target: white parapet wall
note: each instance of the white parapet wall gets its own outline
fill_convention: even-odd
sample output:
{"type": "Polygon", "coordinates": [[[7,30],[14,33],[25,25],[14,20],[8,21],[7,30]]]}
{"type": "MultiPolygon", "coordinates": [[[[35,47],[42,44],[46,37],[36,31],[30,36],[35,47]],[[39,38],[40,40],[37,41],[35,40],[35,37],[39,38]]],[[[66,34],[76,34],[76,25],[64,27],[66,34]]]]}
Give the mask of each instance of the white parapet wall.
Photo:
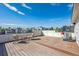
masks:
{"type": "MultiPolygon", "coordinates": [[[[63,38],[65,36],[60,33],[62,32],[56,32],[52,30],[44,30],[42,31],[45,36],[57,37],[63,38]]],[[[75,39],[75,34],[73,33],[71,33],[72,38],[75,39]]]]}
{"type": "MultiPolygon", "coordinates": [[[[44,30],[42,31],[44,35],[44,36],[57,37],[63,38],[62,37],[64,36],[60,34],[62,33],[60,32],[56,32],[52,30],[44,30]]],[[[0,43],[11,41],[15,40],[14,37],[16,34],[7,34],[5,35],[0,35],[0,43]]],[[[17,34],[20,35],[31,35],[27,33],[25,34],[17,34]]],[[[75,38],[75,37],[74,33],[71,33],[73,38],[75,38]]]]}
{"type": "MultiPolygon", "coordinates": [[[[21,36],[19,37],[31,36],[32,34],[33,33],[24,33],[26,34],[23,33],[21,34],[8,34],[0,35],[0,43],[2,43],[12,41],[17,39],[13,38],[17,35],[21,36]]],[[[35,33],[37,34],[33,34],[35,35],[39,34],[40,33],[35,33]]]]}
{"type": "MultiPolygon", "coordinates": [[[[4,35],[0,35],[0,43],[9,42],[9,41],[17,40],[13,37],[16,36],[16,34],[4,34],[4,35]]],[[[17,35],[23,36],[26,35],[26,34],[17,34],[17,35]]],[[[27,34],[27,35],[29,35],[27,34]]]]}
{"type": "Polygon", "coordinates": [[[14,40],[16,39],[14,39],[12,34],[8,35],[0,35],[0,43],[6,42],[14,40]]]}
{"type": "Polygon", "coordinates": [[[44,30],[42,31],[45,36],[49,36],[56,37],[63,37],[60,32],[56,32],[52,30],[44,30]]]}

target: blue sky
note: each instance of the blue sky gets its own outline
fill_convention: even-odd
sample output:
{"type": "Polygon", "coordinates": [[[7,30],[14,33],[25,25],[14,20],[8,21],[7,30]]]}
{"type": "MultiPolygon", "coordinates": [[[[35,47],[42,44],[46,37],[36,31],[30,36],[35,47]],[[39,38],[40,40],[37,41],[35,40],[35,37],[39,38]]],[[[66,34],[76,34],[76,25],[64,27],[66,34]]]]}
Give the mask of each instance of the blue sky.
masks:
{"type": "Polygon", "coordinates": [[[65,3],[66,4],[62,3],[64,4],[60,3],[56,4],[57,3],[9,3],[11,4],[4,3],[2,4],[1,2],[0,7],[0,25],[3,26],[14,26],[29,27],[35,27],[33,26],[37,27],[40,26],[49,27],[53,26],[54,27],[58,27],[56,26],[60,27],[66,25],[70,25],[71,23],[71,18],[72,12],[73,4],[65,3]]]}

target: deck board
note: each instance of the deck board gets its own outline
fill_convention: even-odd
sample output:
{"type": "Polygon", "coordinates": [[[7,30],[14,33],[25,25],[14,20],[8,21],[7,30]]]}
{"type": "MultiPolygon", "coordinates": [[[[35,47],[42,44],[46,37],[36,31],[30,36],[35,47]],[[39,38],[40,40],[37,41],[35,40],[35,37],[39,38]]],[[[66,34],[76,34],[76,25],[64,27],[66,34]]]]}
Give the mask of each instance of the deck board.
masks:
{"type": "Polygon", "coordinates": [[[77,46],[75,42],[65,42],[57,38],[45,37],[40,37],[41,40],[31,40],[30,42],[26,43],[17,43],[11,42],[3,44],[0,44],[0,56],[8,55],[9,56],[68,56],[72,54],[66,53],[69,52],[70,52],[74,54],[79,55],[79,51],[78,53],[79,49],[79,47],[77,46]],[[65,51],[67,51],[67,52],[63,52],[65,51]],[[61,50],[58,50],[59,49],[61,50]],[[62,50],[63,48],[63,51],[62,50]]]}
{"type": "Polygon", "coordinates": [[[11,54],[8,44],[5,44],[5,45],[7,52],[8,56],[11,56],[11,54]]]}
{"type": "MultiPolygon", "coordinates": [[[[51,56],[51,55],[59,55],[59,54],[56,54],[56,53],[59,53],[59,51],[53,50],[44,46],[42,46],[33,42],[31,42],[27,44],[13,44],[13,43],[7,43],[7,48],[9,48],[9,51],[8,54],[11,54],[12,56],[24,56],[25,55],[25,56],[39,56],[42,55],[42,56],[50,55],[51,56]],[[55,52],[57,52],[55,53],[55,52]]],[[[67,55],[68,55],[60,52],[60,55],[62,55],[62,54],[67,55]]]]}
{"type": "Polygon", "coordinates": [[[60,38],[50,37],[43,37],[41,40],[36,42],[37,43],[43,45],[47,47],[49,47],[53,49],[58,50],[65,53],[72,55],[79,55],[79,48],[77,44],[75,43],[77,42],[72,42],[64,41],[60,38]]]}
{"type": "Polygon", "coordinates": [[[20,50],[21,48],[17,45],[12,45],[15,47],[14,50],[15,48],[18,53],[20,57],[21,56],[23,55],[24,57],[26,55],[24,51],[22,50],[24,49],[20,50]],[[20,52],[19,53],[19,51],[20,51],[20,52]]]}
{"type": "Polygon", "coordinates": [[[6,47],[10,49],[7,51],[10,51],[11,56],[14,55],[16,55],[13,49],[14,49],[12,45],[10,43],[6,44],[9,46],[6,47]]]}

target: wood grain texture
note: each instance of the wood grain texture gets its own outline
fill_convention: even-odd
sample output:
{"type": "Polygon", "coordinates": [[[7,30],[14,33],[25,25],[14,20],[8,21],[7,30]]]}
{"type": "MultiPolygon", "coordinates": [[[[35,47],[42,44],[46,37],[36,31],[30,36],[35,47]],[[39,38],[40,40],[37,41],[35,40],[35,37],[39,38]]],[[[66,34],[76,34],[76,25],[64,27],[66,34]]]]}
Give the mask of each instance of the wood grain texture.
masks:
{"type": "Polygon", "coordinates": [[[49,37],[40,37],[39,36],[40,40],[31,40],[30,42],[26,43],[15,43],[14,45],[14,42],[4,43],[6,44],[0,44],[0,56],[68,56],[75,55],[73,56],[77,55],[75,56],[79,55],[79,48],[76,44],[75,42],[70,42],[62,41],[61,38],[49,37]]]}

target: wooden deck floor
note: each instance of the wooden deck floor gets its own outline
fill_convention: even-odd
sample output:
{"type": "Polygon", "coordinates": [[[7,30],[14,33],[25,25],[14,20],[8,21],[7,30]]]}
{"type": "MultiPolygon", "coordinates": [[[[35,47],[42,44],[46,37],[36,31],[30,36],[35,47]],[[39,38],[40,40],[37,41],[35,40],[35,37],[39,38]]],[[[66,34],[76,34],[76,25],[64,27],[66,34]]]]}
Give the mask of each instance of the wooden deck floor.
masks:
{"type": "Polygon", "coordinates": [[[15,43],[11,42],[3,44],[0,44],[0,55],[3,56],[64,56],[75,55],[73,56],[78,55],[79,55],[79,48],[76,44],[75,42],[70,42],[62,41],[62,40],[58,38],[46,37],[40,37],[41,40],[33,40],[28,43],[15,43]]]}

